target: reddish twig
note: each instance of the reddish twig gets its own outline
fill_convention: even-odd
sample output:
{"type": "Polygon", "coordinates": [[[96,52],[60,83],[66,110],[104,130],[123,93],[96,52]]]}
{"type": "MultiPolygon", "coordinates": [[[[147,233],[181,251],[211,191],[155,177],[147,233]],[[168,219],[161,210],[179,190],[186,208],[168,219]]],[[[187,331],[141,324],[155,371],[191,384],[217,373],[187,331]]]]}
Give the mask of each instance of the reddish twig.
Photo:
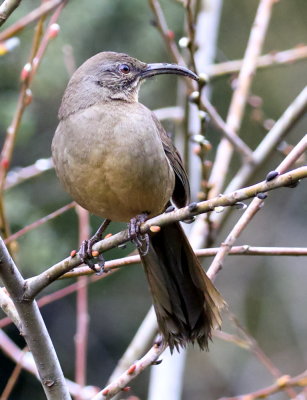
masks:
{"type": "Polygon", "coordinates": [[[54,36],[52,29],[53,26],[57,20],[65,3],[62,3],[54,13],[50,20],[48,28],[45,34],[42,37],[42,18],[39,22],[33,40],[29,61],[23,69],[21,76],[22,80],[22,83],[16,110],[11,123],[7,131],[0,157],[0,227],[3,232],[3,236],[7,238],[9,230],[8,225],[6,220],[2,198],[7,172],[12,158],[15,143],[21,120],[24,112],[26,108],[30,103],[32,99],[32,94],[30,89],[30,85],[39,65],[48,43],[54,36]]]}
{"type": "Polygon", "coordinates": [[[55,218],[61,215],[65,212],[76,206],[76,202],[72,202],[51,213],[45,216],[26,226],[21,229],[8,237],[8,238],[4,240],[4,243],[7,244],[15,240],[16,240],[28,232],[55,218]]]}
{"type": "Polygon", "coordinates": [[[137,361],[133,364],[121,375],[111,383],[107,386],[95,396],[94,396],[92,400],[106,400],[110,399],[115,395],[126,388],[128,383],[135,378],[145,369],[156,362],[165,349],[165,346],[160,342],[159,344],[155,344],[141,359],[137,361]]]}
{"type": "Polygon", "coordinates": [[[20,358],[17,362],[10,377],[9,378],[5,387],[1,395],[0,396],[1,400],[8,400],[11,393],[13,389],[16,384],[22,370],[22,361],[25,356],[27,351],[28,351],[27,347],[22,350],[22,353],[20,358]]]}
{"type": "Polygon", "coordinates": [[[0,41],[6,40],[8,38],[15,35],[22,30],[28,25],[38,20],[43,16],[47,14],[51,11],[56,8],[61,4],[67,3],[67,0],[49,0],[43,2],[41,6],[31,11],[30,13],[23,17],[8,28],[0,33],[0,41]]]}
{"type": "Polygon", "coordinates": [[[247,394],[233,397],[223,397],[218,400],[253,400],[267,398],[271,395],[287,388],[296,387],[307,387],[307,370],[301,374],[297,376],[292,378],[288,375],[284,375],[277,379],[275,384],[272,385],[263,389],[258,390],[247,394]]]}

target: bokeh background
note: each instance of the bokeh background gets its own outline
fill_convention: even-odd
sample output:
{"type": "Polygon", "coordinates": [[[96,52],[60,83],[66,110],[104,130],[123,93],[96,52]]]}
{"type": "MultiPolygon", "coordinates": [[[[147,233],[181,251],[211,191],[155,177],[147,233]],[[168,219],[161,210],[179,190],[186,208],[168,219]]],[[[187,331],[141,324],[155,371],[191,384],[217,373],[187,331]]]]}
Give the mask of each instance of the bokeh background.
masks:
{"type": "MultiPolygon", "coordinates": [[[[63,92],[69,78],[64,59],[64,51],[71,45],[77,66],[97,52],[108,50],[125,52],[147,62],[171,61],[162,40],[153,23],[153,15],[145,0],[93,0],[87,1],[75,0],[68,3],[59,20],[61,31],[59,37],[50,44],[32,88],[34,97],[23,118],[15,150],[12,168],[30,165],[38,159],[49,157],[51,140],[57,124],[57,112],[63,92]]],[[[229,305],[230,310],[256,339],[261,347],[283,373],[295,375],[307,368],[307,320],[306,315],[307,293],[307,258],[283,257],[228,257],[216,283],[229,305]]],[[[140,266],[131,266],[89,287],[90,324],[88,364],[88,384],[103,386],[146,313],[151,303],[144,275],[140,266]]],[[[210,353],[200,352],[197,348],[189,350],[184,379],[183,400],[213,399],[248,392],[273,383],[273,378],[251,353],[235,345],[215,339],[210,346],[210,353]]],[[[262,246],[306,246],[307,228],[307,185],[304,181],[294,190],[284,188],[271,193],[263,208],[246,230],[238,243],[262,246]]],[[[72,210],[18,239],[16,262],[26,277],[36,274],[65,257],[78,245],[78,231],[76,213],[72,210]]],[[[12,233],[70,201],[60,186],[53,170],[8,191],[6,195],[6,205],[12,233]]],[[[252,87],[253,94],[262,98],[264,119],[277,119],[306,84],[307,60],[289,65],[269,68],[258,72],[252,87]]],[[[258,4],[256,0],[225,0],[221,19],[216,62],[242,58],[258,4]]],[[[307,41],[307,0],[280,0],[276,5],[263,51],[285,50],[307,41]]],[[[31,25],[19,35],[22,44],[14,51],[0,58],[0,139],[3,140],[17,104],[20,72],[29,54],[33,30],[31,25]]],[[[74,379],[75,295],[71,296],[44,307],[42,312],[67,377],[74,379]]],[[[176,104],[176,78],[167,76],[150,81],[142,87],[141,101],[152,109],[176,104]]],[[[229,76],[212,81],[212,101],[225,119],[232,92],[231,84],[233,80],[229,76]]],[[[178,0],[161,0],[169,25],[178,40],[184,35],[184,9],[178,0]]],[[[242,128],[242,137],[254,149],[267,132],[261,123],[255,120],[252,108],[248,107],[242,128]]],[[[43,399],[44,395],[35,378],[23,371],[11,398],[16,400],[28,398],[43,399]]],[[[0,393],[15,365],[5,356],[0,353],[0,393]]],[[[146,399],[149,375],[147,371],[132,383],[132,393],[146,399]]],[[[267,163],[259,170],[250,183],[260,180],[282,160],[281,154],[276,151],[267,163]]],[[[23,2],[2,29],[39,5],[39,1],[29,0],[23,2]]],[[[306,116],[292,129],[286,140],[295,145],[306,132],[306,116]]],[[[241,214],[237,211],[233,211],[215,243],[220,243],[241,214]]],[[[208,137],[214,148],[209,156],[213,159],[220,134],[209,126],[208,137]]],[[[24,341],[12,325],[4,330],[22,347],[24,341]]],[[[127,254],[133,248],[128,246],[125,250],[112,250],[104,255],[109,259],[127,254]]],[[[236,330],[225,315],[223,329],[232,333],[236,330]]],[[[52,292],[68,283],[61,282],[54,284],[42,294],[52,292]]],[[[92,216],[93,232],[100,221],[92,216]]],[[[113,224],[109,231],[116,232],[121,226],[113,224]]],[[[229,177],[239,164],[235,159],[229,177]]],[[[287,396],[280,394],[271,398],[281,399],[287,396]]],[[[204,261],[205,267],[209,265],[209,259],[204,261]]]]}

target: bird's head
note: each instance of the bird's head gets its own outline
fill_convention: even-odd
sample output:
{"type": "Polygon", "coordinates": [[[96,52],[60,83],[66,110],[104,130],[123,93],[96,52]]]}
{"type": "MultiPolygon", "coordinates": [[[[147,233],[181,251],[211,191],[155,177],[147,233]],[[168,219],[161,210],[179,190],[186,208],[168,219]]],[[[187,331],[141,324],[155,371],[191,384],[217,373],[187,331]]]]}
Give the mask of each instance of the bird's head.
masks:
{"type": "Polygon", "coordinates": [[[145,79],[161,74],[174,74],[186,76],[198,81],[198,76],[193,72],[186,68],[175,64],[161,63],[146,64],[124,53],[106,52],[101,52],[89,59],[81,65],[73,75],[68,85],[65,93],[63,99],[59,114],[59,118],[64,118],[73,113],[97,103],[106,101],[119,100],[130,102],[138,101],[138,93],[141,82],[145,79]],[[74,110],[71,109],[73,104],[74,110]]]}

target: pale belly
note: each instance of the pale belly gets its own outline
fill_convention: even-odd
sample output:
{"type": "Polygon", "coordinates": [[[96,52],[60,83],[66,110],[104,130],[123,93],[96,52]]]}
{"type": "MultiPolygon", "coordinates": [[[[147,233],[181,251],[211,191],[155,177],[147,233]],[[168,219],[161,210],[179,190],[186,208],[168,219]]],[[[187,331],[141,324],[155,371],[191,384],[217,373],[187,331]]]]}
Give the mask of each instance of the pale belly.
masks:
{"type": "Polygon", "coordinates": [[[157,135],[155,124],[145,123],[149,115],[144,114],[144,108],[140,108],[137,112],[132,115],[131,110],[124,108],[122,114],[117,113],[117,120],[113,118],[106,106],[103,111],[95,107],[86,110],[86,114],[80,113],[72,118],[60,123],[53,141],[53,157],[56,170],[60,180],[68,192],[80,205],[96,215],[116,221],[128,221],[136,215],[146,212],[151,216],[159,214],[163,211],[173,192],[174,184],[174,173],[164,152],[163,147],[157,135]],[[127,119],[129,115],[129,125],[127,119]]]}

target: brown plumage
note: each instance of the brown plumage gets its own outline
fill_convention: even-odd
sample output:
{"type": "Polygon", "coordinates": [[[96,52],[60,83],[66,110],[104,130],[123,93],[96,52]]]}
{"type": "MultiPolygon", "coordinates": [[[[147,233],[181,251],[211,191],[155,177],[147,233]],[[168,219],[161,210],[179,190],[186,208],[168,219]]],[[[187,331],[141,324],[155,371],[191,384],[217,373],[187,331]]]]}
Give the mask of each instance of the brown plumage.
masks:
{"type": "MultiPolygon", "coordinates": [[[[189,203],[189,182],[179,154],[154,114],[138,101],[138,93],[141,81],[151,76],[164,73],[181,74],[197,80],[196,75],[185,68],[170,64],[145,64],[125,54],[106,52],[98,54],[85,62],[73,75],[64,94],[59,114],[60,122],[52,142],[52,151],[56,171],[65,188],[80,205],[97,215],[115,221],[128,221],[137,215],[145,212],[151,217],[163,212],[171,199],[179,208],[189,203]]],[[[204,272],[187,239],[179,223],[175,223],[161,228],[160,232],[151,236],[148,253],[141,256],[149,284],[160,330],[164,338],[171,348],[184,346],[189,342],[198,342],[201,348],[207,347],[212,328],[220,325],[220,310],[225,303],[204,272]]]]}

